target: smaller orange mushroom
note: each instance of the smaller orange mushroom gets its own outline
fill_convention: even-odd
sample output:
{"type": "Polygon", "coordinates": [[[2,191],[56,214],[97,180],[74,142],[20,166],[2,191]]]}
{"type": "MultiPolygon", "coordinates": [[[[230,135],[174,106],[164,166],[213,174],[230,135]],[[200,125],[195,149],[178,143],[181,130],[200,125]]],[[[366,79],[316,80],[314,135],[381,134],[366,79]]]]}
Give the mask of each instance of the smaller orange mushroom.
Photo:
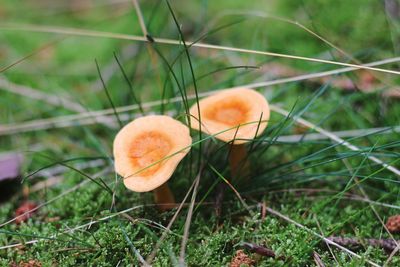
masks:
{"type": "Polygon", "coordinates": [[[115,168],[116,172],[123,177],[124,185],[129,189],[136,192],[146,192],[154,190],[155,202],[160,205],[160,209],[165,210],[173,208],[175,204],[167,205],[167,203],[175,203],[173,195],[166,183],[171,177],[179,163],[185,156],[189,152],[192,141],[188,127],[180,122],[170,117],[161,115],[151,115],[136,119],[125,126],[119,131],[115,138],[113,148],[115,168]]]}
{"type": "Polygon", "coordinates": [[[240,170],[246,167],[247,150],[244,144],[252,140],[259,135],[265,130],[270,114],[269,106],[267,101],[263,95],[254,90],[246,88],[239,88],[223,90],[203,99],[191,107],[190,111],[192,128],[199,130],[201,121],[201,130],[206,133],[212,135],[225,142],[232,142],[229,158],[231,169],[232,177],[236,177],[240,176],[240,170]],[[200,114],[197,110],[200,109],[200,114]]]}

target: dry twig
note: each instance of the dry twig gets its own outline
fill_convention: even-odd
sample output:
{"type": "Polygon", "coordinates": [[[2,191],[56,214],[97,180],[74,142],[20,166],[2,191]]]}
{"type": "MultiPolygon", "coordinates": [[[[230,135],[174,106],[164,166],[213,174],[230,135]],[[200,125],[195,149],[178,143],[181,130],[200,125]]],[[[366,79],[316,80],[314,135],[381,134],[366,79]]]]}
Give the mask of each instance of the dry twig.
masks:
{"type": "Polygon", "coordinates": [[[343,246],[348,247],[359,247],[365,244],[371,246],[384,248],[383,249],[388,252],[392,252],[397,246],[397,244],[395,240],[391,239],[373,239],[375,238],[362,239],[354,237],[346,237],[332,236],[327,238],[329,240],[343,246]]]}

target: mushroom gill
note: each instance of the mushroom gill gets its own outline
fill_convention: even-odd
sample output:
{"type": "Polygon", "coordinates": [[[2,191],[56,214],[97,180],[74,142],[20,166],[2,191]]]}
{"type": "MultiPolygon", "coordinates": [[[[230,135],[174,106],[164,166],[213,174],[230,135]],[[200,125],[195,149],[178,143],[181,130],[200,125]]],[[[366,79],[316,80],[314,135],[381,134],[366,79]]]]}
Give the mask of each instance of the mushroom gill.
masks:
{"type": "Polygon", "coordinates": [[[254,90],[246,88],[237,88],[233,89],[228,89],[220,91],[201,100],[190,108],[191,120],[191,124],[192,128],[203,131],[225,142],[232,142],[235,144],[243,144],[253,139],[265,130],[270,113],[268,103],[263,95],[254,90]]]}
{"type": "Polygon", "coordinates": [[[218,104],[219,105],[209,106],[204,110],[204,114],[207,119],[215,121],[230,127],[233,127],[247,122],[248,118],[248,113],[250,109],[247,103],[239,99],[232,98],[230,99],[221,100],[218,104]]]}
{"type": "Polygon", "coordinates": [[[172,144],[169,137],[159,132],[153,131],[148,131],[150,132],[145,132],[135,137],[135,139],[131,141],[129,154],[131,159],[132,169],[143,177],[147,177],[152,175],[160,169],[164,163],[163,159],[171,153],[172,144]]]}

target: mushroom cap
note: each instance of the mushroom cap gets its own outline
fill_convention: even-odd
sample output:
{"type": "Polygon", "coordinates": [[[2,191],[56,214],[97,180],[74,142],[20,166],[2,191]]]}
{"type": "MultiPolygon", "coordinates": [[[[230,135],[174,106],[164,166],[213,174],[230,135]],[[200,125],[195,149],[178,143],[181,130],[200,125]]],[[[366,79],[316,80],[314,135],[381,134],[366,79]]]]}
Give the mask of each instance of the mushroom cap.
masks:
{"type": "MultiPolygon", "coordinates": [[[[246,143],[262,133],[265,129],[270,115],[270,111],[268,103],[263,95],[254,90],[246,88],[238,88],[236,89],[227,89],[205,98],[198,102],[200,108],[201,130],[206,133],[212,135],[225,142],[229,142],[233,140],[235,145],[246,143]]],[[[190,108],[191,120],[191,124],[192,128],[200,130],[198,107],[197,103],[190,108]]]]}
{"type": "Polygon", "coordinates": [[[122,176],[125,186],[129,189],[136,192],[145,192],[153,190],[168,181],[179,163],[189,151],[192,140],[187,126],[180,122],[168,116],[160,115],[151,115],[136,119],[125,126],[119,131],[114,140],[113,149],[115,164],[115,171],[122,176]]]}

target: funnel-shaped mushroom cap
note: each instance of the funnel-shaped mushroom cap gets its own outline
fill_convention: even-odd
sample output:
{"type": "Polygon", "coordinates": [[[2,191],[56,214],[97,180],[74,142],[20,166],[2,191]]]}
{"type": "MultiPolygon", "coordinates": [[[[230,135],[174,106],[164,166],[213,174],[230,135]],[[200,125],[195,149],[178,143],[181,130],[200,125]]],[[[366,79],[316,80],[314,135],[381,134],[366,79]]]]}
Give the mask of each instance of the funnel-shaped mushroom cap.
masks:
{"type": "Polygon", "coordinates": [[[113,150],[115,163],[115,169],[118,174],[122,176],[125,186],[132,191],[141,192],[145,192],[153,190],[166,182],[172,175],[179,163],[189,151],[192,140],[189,133],[189,128],[180,122],[167,116],[154,115],[139,118],[124,126],[115,137],[113,150]]]}
{"type": "MultiPolygon", "coordinates": [[[[221,91],[211,96],[205,98],[199,101],[201,125],[201,130],[206,133],[212,135],[221,140],[227,142],[231,141],[235,139],[234,144],[242,144],[248,142],[256,136],[260,134],[265,130],[270,114],[269,106],[267,101],[263,95],[251,89],[243,88],[237,89],[229,89],[221,91]]],[[[200,130],[198,108],[197,103],[190,108],[191,120],[191,124],[192,128],[200,130]]]]}

